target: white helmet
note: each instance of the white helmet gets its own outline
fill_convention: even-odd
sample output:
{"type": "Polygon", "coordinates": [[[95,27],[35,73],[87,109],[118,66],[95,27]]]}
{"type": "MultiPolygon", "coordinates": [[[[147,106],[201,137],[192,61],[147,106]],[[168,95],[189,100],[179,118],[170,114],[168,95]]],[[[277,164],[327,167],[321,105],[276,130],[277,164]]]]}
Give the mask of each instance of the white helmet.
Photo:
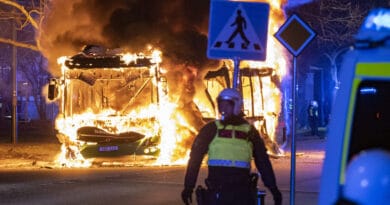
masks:
{"type": "Polygon", "coordinates": [[[227,88],[223,90],[222,90],[218,96],[217,99],[217,101],[223,100],[227,100],[233,102],[234,105],[233,112],[234,115],[239,116],[242,112],[243,100],[241,95],[239,91],[235,89],[231,88],[227,88]]]}
{"type": "Polygon", "coordinates": [[[382,205],[389,204],[390,200],[390,152],[379,149],[372,149],[370,150],[364,150],[349,163],[346,173],[346,179],[343,191],[343,198],[359,205],[382,205]]]}
{"type": "Polygon", "coordinates": [[[318,107],[318,105],[317,101],[313,100],[312,99],[311,104],[312,106],[317,107],[318,107]]]}

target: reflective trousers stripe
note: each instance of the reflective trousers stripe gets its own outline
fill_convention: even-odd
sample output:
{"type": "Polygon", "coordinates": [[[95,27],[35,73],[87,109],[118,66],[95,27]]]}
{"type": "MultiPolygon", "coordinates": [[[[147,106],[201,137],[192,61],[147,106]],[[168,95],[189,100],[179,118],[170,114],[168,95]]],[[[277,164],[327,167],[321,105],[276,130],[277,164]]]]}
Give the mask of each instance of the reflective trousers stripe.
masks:
{"type": "Polygon", "coordinates": [[[225,160],[219,159],[212,159],[208,160],[208,165],[211,166],[222,166],[231,167],[246,168],[250,168],[250,162],[242,161],[225,160]]]}

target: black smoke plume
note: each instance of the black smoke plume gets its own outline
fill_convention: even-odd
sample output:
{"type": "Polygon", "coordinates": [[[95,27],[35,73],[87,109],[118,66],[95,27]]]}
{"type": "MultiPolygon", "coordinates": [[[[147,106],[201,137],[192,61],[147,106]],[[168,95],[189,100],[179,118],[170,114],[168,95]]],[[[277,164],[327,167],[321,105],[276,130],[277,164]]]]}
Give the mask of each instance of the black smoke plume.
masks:
{"type": "Polygon", "coordinates": [[[48,58],[51,72],[57,74],[59,70],[56,61],[59,56],[71,56],[79,52],[83,46],[88,44],[101,45],[107,48],[124,48],[136,52],[144,51],[148,44],[163,51],[163,59],[168,58],[169,62],[178,65],[182,64],[191,65],[200,69],[216,66],[218,62],[206,58],[208,20],[210,0],[91,0],[52,0],[47,6],[38,36],[38,40],[43,53],[48,58]]]}

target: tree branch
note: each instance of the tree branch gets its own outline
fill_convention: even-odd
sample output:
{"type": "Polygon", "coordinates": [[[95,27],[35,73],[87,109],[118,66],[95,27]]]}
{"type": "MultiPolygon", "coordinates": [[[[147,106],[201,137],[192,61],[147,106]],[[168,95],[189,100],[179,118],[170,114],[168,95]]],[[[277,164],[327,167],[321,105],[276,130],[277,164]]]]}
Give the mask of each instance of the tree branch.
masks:
{"type": "Polygon", "coordinates": [[[13,1],[7,0],[0,0],[0,2],[14,7],[21,11],[26,17],[27,19],[35,29],[39,29],[38,25],[34,18],[32,18],[29,12],[25,10],[25,8],[21,5],[13,1]]]}
{"type": "Polygon", "coordinates": [[[9,39],[3,38],[0,37],[0,42],[3,43],[9,44],[19,47],[26,48],[37,51],[40,51],[38,47],[34,45],[30,44],[23,43],[9,39]]]}

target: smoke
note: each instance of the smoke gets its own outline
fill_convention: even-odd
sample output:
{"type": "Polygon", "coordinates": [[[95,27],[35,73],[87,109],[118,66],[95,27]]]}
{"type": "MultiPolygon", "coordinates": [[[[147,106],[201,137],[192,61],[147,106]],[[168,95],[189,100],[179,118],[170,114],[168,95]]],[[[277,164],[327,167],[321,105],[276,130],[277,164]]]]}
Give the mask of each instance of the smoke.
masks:
{"type": "Polygon", "coordinates": [[[79,52],[84,45],[92,44],[101,45],[107,48],[124,48],[134,52],[142,52],[148,44],[163,51],[163,59],[168,58],[167,61],[175,65],[182,64],[193,65],[200,69],[205,67],[218,65],[215,61],[209,60],[206,56],[207,42],[208,16],[210,0],[113,0],[109,1],[103,0],[51,0],[45,9],[45,13],[37,39],[43,54],[48,59],[51,73],[59,75],[59,69],[56,61],[59,56],[72,56],[79,52]]]}
{"type": "Polygon", "coordinates": [[[103,36],[101,35],[103,26],[107,21],[107,19],[114,8],[107,7],[106,10],[101,9],[102,12],[97,16],[98,8],[92,8],[88,1],[82,1],[76,0],[72,1],[62,0],[56,0],[54,1],[50,1],[45,9],[45,13],[38,32],[37,41],[42,52],[49,62],[49,67],[52,74],[58,75],[60,71],[59,67],[57,64],[57,58],[63,56],[71,56],[81,51],[82,46],[86,44],[106,44],[103,36]]]}

